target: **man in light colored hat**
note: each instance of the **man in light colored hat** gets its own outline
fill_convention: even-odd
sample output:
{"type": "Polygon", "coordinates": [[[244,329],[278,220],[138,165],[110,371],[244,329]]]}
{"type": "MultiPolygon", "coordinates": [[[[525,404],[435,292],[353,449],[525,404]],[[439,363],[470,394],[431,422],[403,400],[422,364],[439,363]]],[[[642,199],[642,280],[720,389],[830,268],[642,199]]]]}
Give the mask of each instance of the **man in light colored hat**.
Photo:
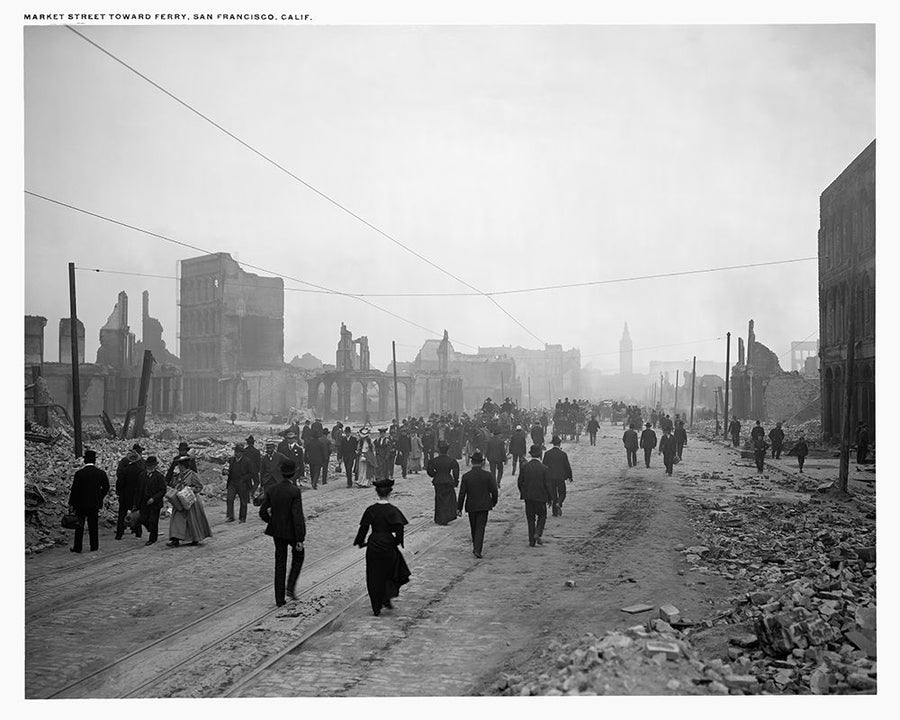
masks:
{"type": "Polygon", "coordinates": [[[471,469],[462,476],[457,503],[457,517],[461,516],[464,506],[469,517],[474,557],[482,558],[483,543],[486,525],[489,511],[493,509],[498,500],[498,485],[493,476],[483,468],[484,458],[480,452],[476,452],[470,457],[471,469]]]}
{"type": "Polygon", "coordinates": [[[261,457],[260,466],[260,484],[263,490],[264,490],[280,481],[282,477],[281,472],[281,467],[288,459],[276,450],[276,442],[271,439],[266,442],[265,447],[266,453],[261,457]]]}
{"type": "Polygon", "coordinates": [[[234,453],[223,470],[223,474],[227,475],[226,504],[226,522],[234,521],[234,507],[235,495],[240,498],[239,520],[242,523],[246,522],[247,510],[250,500],[250,492],[253,482],[253,470],[249,460],[244,453],[244,443],[236,443],[234,447],[234,453]]]}
{"type": "Polygon", "coordinates": [[[516,475],[518,466],[520,466],[526,462],[527,442],[527,435],[521,424],[518,424],[511,435],[509,443],[509,453],[512,458],[512,474],[516,475]]]}

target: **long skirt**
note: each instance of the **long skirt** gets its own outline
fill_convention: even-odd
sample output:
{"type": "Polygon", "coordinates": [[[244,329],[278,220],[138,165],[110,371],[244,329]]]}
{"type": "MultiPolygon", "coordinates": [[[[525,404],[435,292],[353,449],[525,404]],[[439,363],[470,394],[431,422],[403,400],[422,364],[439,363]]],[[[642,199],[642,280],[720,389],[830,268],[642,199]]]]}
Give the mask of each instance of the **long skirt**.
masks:
{"type": "Polygon", "coordinates": [[[193,505],[188,511],[178,510],[174,511],[170,520],[169,534],[170,538],[186,541],[199,542],[213,535],[206,516],[202,501],[198,495],[193,505]]]}
{"type": "Polygon", "coordinates": [[[455,489],[452,484],[440,484],[435,486],[435,505],[434,522],[440,525],[445,525],[457,518],[457,499],[455,489]]]}
{"type": "Polygon", "coordinates": [[[358,475],[355,484],[359,487],[370,487],[375,478],[375,465],[367,461],[364,457],[360,457],[358,467],[358,475]]]}
{"type": "Polygon", "coordinates": [[[376,615],[380,613],[381,608],[392,599],[399,596],[399,587],[409,581],[410,571],[401,552],[397,548],[387,549],[380,549],[374,548],[370,545],[367,549],[366,556],[366,581],[367,589],[373,611],[376,615]]]}
{"type": "Polygon", "coordinates": [[[422,466],[422,454],[410,454],[409,459],[408,472],[419,472],[423,469],[422,466]]]}

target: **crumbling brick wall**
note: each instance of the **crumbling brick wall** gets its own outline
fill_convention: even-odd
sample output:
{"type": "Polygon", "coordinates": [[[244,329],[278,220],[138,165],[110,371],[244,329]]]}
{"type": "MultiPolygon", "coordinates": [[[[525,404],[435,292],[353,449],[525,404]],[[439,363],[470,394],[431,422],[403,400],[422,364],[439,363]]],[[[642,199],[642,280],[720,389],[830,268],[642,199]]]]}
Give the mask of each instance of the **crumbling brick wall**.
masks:
{"type": "Polygon", "coordinates": [[[820,393],[818,379],[807,379],[795,372],[785,372],[770,378],[765,389],[766,418],[771,422],[784,421],[791,421],[800,422],[819,416],[820,412],[817,399],[820,393]]]}

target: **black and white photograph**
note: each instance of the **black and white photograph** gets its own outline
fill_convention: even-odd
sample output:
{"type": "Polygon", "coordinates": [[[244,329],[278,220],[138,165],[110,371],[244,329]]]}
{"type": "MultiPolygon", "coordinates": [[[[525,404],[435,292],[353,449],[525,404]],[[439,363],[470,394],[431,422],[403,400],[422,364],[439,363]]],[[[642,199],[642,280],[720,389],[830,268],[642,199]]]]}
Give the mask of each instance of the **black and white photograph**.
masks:
{"type": "MultiPolygon", "coordinates": [[[[433,17],[412,6],[332,10],[326,4],[195,8],[152,2],[139,8],[66,3],[22,8],[17,19],[22,161],[6,187],[16,213],[7,242],[21,246],[24,313],[24,431],[7,426],[24,459],[24,554],[10,541],[10,563],[24,563],[22,593],[8,600],[16,634],[23,608],[24,700],[87,699],[79,714],[125,699],[228,698],[543,698],[594,697],[592,716],[622,699],[685,697],[720,696],[715,712],[747,711],[753,696],[874,696],[883,699],[877,671],[876,455],[876,174],[876,41],[885,43],[879,18],[828,3],[827,18],[755,14],[723,23],[721,13],[608,14],[574,5],[442,8],[433,17]]],[[[174,706],[116,704],[114,712],[169,713],[174,706]]],[[[889,103],[879,59],[879,111],[889,103]]],[[[37,705],[53,715],[72,705],[37,705]]]]}

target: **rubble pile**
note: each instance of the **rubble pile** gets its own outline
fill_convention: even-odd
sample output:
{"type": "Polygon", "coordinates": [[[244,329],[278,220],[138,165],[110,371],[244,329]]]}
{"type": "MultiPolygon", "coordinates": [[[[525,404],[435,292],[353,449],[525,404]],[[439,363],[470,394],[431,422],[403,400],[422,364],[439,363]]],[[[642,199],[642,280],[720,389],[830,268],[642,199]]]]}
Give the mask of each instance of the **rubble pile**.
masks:
{"type": "MultiPolygon", "coordinates": [[[[793,423],[783,422],[782,428],[785,433],[784,447],[789,451],[802,434],[811,450],[820,449],[832,450],[832,445],[825,444],[822,440],[822,429],[821,420],[817,418],[800,423],[793,423]]],[[[694,420],[692,433],[708,439],[726,440],[730,443],[730,436],[725,437],[724,432],[727,426],[720,421],[720,432],[716,437],[714,420],[694,420]]],[[[750,448],[750,439],[749,435],[754,423],[747,421],[742,421],[741,434],[741,448],[750,448]]],[[[767,433],[775,426],[775,420],[762,423],[767,433]]]]}
{"type": "Polygon", "coordinates": [[[859,508],[851,501],[840,505],[813,497],[807,502],[789,503],[765,501],[758,498],[738,498],[712,507],[692,503],[692,524],[702,544],[680,549],[693,569],[748,583],[748,591],[732,599],[732,610],[714,621],[704,621],[703,628],[717,626],[717,631],[733,632],[726,657],[721,660],[724,668],[757,678],[760,692],[808,694],[874,692],[877,685],[875,622],[876,592],[875,533],[874,513],[859,508]]]}
{"type": "Polygon", "coordinates": [[[663,619],[653,619],[642,625],[637,625],[622,631],[611,631],[599,637],[589,633],[577,641],[570,643],[551,642],[540,655],[543,669],[526,674],[502,674],[490,692],[506,696],[665,694],[743,694],[743,688],[731,678],[732,686],[725,685],[723,675],[716,679],[705,674],[705,666],[682,634],[663,619]]]}

